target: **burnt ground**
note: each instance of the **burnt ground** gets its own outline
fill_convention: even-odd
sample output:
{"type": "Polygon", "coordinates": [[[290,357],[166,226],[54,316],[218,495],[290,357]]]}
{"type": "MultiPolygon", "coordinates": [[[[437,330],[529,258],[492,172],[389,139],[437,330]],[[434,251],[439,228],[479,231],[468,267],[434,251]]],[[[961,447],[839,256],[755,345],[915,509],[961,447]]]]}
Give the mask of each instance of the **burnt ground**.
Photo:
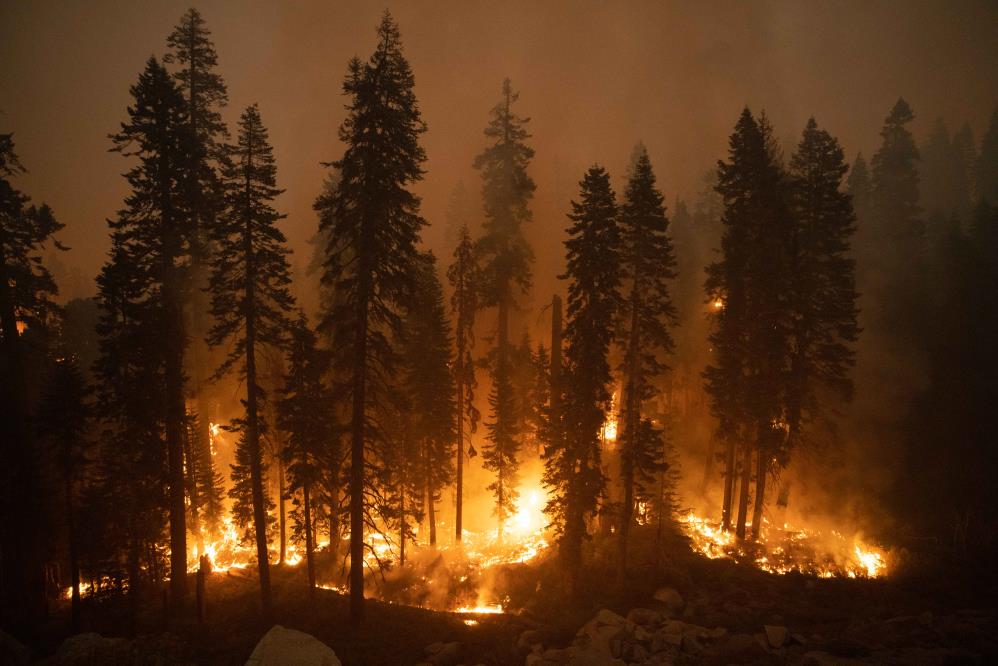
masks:
{"type": "MultiPolygon", "coordinates": [[[[527,630],[544,648],[535,648],[529,662],[543,666],[565,662],[566,655],[555,650],[543,657],[543,649],[571,646],[578,631],[604,607],[624,616],[633,608],[655,608],[687,627],[724,628],[723,637],[705,644],[678,645],[643,663],[998,663],[998,635],[994,571],[943,562],[939,557],[903,570],[884,580],[817,579],[801,575],[771,575],[749,565],[695,556],[678,541],[665,549],[673,555],[656,563],[641,558],[640,548],[633,559],[638,562],[622,588],[616,582],[612,548],[595,549],[594,564],[584,577],[578,596],[569,602],[565,576],[555,560],[504,567],[495,584],[511,610],[507,614],[474,616],[440,612],[368,600],[366,622],[357,630],[350,625],[348,598],[332,590],[318,590],[314,605],[307,600],[303,567],[273,569],[275,608],[273,623],[260,620],[255,577],[214,573],[207,583],[207,623],[164,624],[162,599],[146,599],[133,623],[122,599],[89,600],[84,609],[84,630],[111,636],[136,635],[121,663],[243,664],[262,635],[274,624],[307,632],[333,648],[344,664],[416,664],[426,659],[425,647],[438,641],[460,643],[460,664],[523,664],[531,648],[517,639],[527,630]],[[765,647],[763,625],[783,626],[795,637],[779,650],[765,647]],[[667,613],[653,596],[661,587],[672,587],[684,598],[682,606],[667,613]],[[463,623],[472,616],[479,622],[475,627],[463,623]]],[[[60,663],[57,650],[65,635],[67,608],[61,607],[54,613],[47,637],[36,654],[52,663],[60,663]]]]}

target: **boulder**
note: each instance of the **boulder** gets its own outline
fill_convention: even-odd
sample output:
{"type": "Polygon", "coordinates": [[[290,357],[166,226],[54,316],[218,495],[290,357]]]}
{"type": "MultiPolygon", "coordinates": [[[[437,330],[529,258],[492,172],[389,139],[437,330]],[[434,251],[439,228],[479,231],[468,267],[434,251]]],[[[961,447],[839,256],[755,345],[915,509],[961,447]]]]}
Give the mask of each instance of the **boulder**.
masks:
{"type": "Polygon", "coordinates": [[[540,631],[533,629],[528,629],[521,633],[516,642],[516,648],[522,650],[530,650],[532,646],[542,643],[542,635],[540,631]]]}
{"type": "Polygon", "coordinates": [[[790,637],[790,631],[784,626],[764,625],[764,630],[769,647],[775,649],[779,649],[786,645],[790,637]]]}
{"type": "Polygon", "coordinates": [[[657,590],[654,595],[654,599],[662,604],[674,615],[680,613],[685,605],[685,602],[679,592],[673,588],[669,587],[664,587],[657,590]]]}
{"type": "Polygon", "coordinates": [[[593,620],[602,624],[615,625],[621,625],[625,624],[626,620],[624,617],[614,612],[607,609],[601,609],[597,614],[593,620]]]}
{"type": "Polygon", "coordinates": [[[340,661],[333,650],[310,634],[275,625],[260,639],[246,663],[247,666],[342,666],[340,661]]]}
{"type": "Polygon", "coordinates": [[[429,655],[426,659],[427,662],[436,666],[455,666],[460,660],[461,647],[459,642],[436,642],[426,647],[425,652],[429,655]]]}
{"type": "Polygon", "coordinates": [[[128,642],[120,638],[107,638],[92,632],[76,634],[66,639],[59,648],[56,655],[56,663],[69,665],[78,664],[112,663],[125,662],[128,657],[128,642]]]}
{"type": "Polygon", "coordinates": [[[631,622],[637,625],[646,626],[659,624],[663,619],[660,613],[650,609],[644,608],[634,608],[628,612],[626,619],[631,622]]]}
{"type": "Polygon", "coordinates": [[[572,655],[571,659],[567,662],[567,666],[626,666],[626,662],[620,659],[615,658],[611,658],[607,655],[593,650],[578,650],[572,655]]]}
{"type": "Polygon", "coordinates": [[[625,636],[627,621],[624,617],[604,608],[591,620],[578,631],[575,640],[575,646],[585,651],[590,650],[608,657],[613,653],[613,648],[617,647],[619,653],[619,641],[625,636]]]}

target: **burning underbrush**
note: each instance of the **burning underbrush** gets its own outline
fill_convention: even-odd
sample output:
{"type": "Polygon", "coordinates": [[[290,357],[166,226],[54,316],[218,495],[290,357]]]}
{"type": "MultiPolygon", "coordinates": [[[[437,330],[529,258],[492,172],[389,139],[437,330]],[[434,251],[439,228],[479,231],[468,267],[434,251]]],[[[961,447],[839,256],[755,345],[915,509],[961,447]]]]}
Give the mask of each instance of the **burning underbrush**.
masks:
{"type": "Polygon", "coordinates": [[[722,530],[720,524],[701,517],[691,510],[679,516],[679,522],[690,541],[693,550],[711,559],[726,558],[741,562],[751,562],[761,569],[776,574],[795,572],[823,578],[843,577],[854,578],[879,578],[888,574],[889,553],[865,542],[857,535],[849,538],[836,531],[823,532],[789,524],[775,525],[764,518],[759,542],[738,541],[734,532],[722,530]]]}

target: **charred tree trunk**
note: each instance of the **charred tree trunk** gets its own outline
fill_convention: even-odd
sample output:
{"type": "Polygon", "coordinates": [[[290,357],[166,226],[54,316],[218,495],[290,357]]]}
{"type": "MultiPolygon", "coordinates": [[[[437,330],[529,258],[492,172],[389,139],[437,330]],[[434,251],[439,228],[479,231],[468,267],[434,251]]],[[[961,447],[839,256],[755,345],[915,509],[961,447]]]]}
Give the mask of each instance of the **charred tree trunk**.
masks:
{"type": "Polygon", "coordinates": [[[350,570],[349,579],[351,620],[355,626],[360,624],[364,617],[364,466],[368,341],[368,315],[370,295],[370,276],[366,267],[362,266],[360,271],[361,281],[358,298],[358,312],[354,344],[353,392],[351,439],[350,494],[350,570]]]}
{"type": "Polygon", "coordinates": [[[184,396],[183,360],[184,354],[184,323],[179,291],[177,269],[174,265],[174,253],[164,251],[164,305],[167,330],[165,332],[166,341],[165,376],[166,402],[165,431],[168,456],[170,508],[170,606],[173,613],[179,616],[183,611],[187,600],[186,490],[186,482],[184,468],[184,441],[186,437],[186,410],[184,396]]]}
{"type": "Polygon", "coordinates": [[[640,338],[639,331],[639,314],[638,285],[635,279],[631,301],[631,317],[627,356],[627,374],[624,397],[622,444],[620,455],[622,495],[619,531],[619,546],[618,579],[622,584],[626,575],[629,533],[633,516],[634,492],[634,452],[639,429],[641,383],[638,346],[640,338]]]}
{"type": "Polygon", "coordinates": [[[758,541],[760,537],[765,499],[765,495],[768,473],[767,448],[764,444],[763,437],[770,433],[761,433],[757,454],[755,493],[755,501],[753,514],[751,535],[753,540],[758,541]]]}
{"type": "Polygon", "coordinates": [[[751,479],[753,447],[747,442],[743,447],[743,452],[741,464],[741,475],[739,491],[739,507],[736,530],[736,537],[740,540],[744,540],[746,535],[746,525],[749,495],[749,487],[751,479]]]}
{"type": "MultiPolygon", "coordinates": [[[[462,521],[463,513],[463,470],[464,448],[464,377],[465,369],[464,365],[465,343],[463,334],[458,335],[457,346],[456,374],[457,378],[457,401],[456,405],[457,413],[457,447],[456,480],[455,537],[456,543],[461,543],[463,527],[462,521]]],[[[462,331],[460,323],[457,331],[462,331]]]]}
{"type": "Polygon", "coordinates": [[[308,586],[308,593],[310,601],[314,602],[315,598],[316,578],[314,556],[314,544],[312,515],[310,493],[310,485],[307,483],[303,483],[303,507],[305,526],[306,562],[308,586]]]}
{"type": "Polygon", "coordinates": [[[197,444],[196,435],[188,425],[184,449],[187,474],[188,493],[190,502],[190,514],[191,522],[190,529],[196,540],[198,558],[202,555],[204,547],[204,540],[200,525],[200,499],[197,486],[197,457],[193,449],[197,444]]]}
{"type": "Polygon", "coordinates": [[[735,441],[734,437],[728,436],[725,442],[725,464],[722,513],[722,531],[730,531],[732,523],[732,515],[733,495],[736,473],[735,441]]]}
{"type": "Polygon", "coordinates": [[[278,491],[279,497],[278,501],[279,517],[280,544],[279,563],[282,566],[286,560],[287,538],[286,525],[285,484],[283,458],[280,441],[277,441],[278,450],[276,457],[278,469],[278,491]]]}
{"type": "MultiPolygon", "coordinates": [[[[507,278],[500,289],[500,297],[498,301],[498,330],[497,363],[497,377],[506,377],[508,372],[509,343],[508,339],[509,293],[509,282],[507,278]]],[[[501,501],[497,511],[498,524],[497,533],[497,543],[501,545],[503,541],[506,511],[501,501]]],[[[499,496],[505,499],[507,491],[504,469],[500,467],[497,480],[499,496]]]]}
{"type": "MultiPolygon", "coordinates": [[[[244,252],[246,264],[246,339],[245,343],[247,400],[246,399],[247,445],[249,449],[252,496],[259,579],[263,614],[266,619],[271,616],[272,605],[265,509],[260,438],[259,413],[260,409],[258,392],[256,358],[256,333],[255,270],[249,212],[247,211],[244,239],[244,252]]],[[[250,183],[247,175],[246,186],[246,202],[250,201],[250,183]]]]}
{"type": "Polygon", "coordinates": [[[68,472],[66,476],[65,499],[65,506],[68,534],[69,564],[72,590],[71,595],[71,626],[73,633],[78,633],[80,629],[80,612],[81,608],[80,589],[80,579],[77,535],[76,530],[74,494],[72,476],[68,472]]]}

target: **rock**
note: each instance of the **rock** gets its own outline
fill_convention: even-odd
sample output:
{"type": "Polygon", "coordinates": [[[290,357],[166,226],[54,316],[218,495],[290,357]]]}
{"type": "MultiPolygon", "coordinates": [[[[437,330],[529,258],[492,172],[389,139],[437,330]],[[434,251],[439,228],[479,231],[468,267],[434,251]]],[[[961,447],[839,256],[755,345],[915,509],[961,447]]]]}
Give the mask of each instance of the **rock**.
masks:
{"type": "Polygon", "coordinates": [[[0,664],[9,664],[12,666],[22,666],[29,663],[31,659],[31,653],[30,649],[5,632],[0,631],[0,664]]]}
{"type": "Polygon", "coordinates": [[[755,637],[749,634],[740,633],[730,635],[727,639],[714,648],[714,653],[726,659],[734,658],[745,659],[751,659],[752,657],[765,655],[765,651],[755,637]]]}
{"type": "Polygon", "coordinates": [[[528,629],[520,634],[516,642],[516,648],[522,650],[529,650],[533,645],[542,643],[542,635],[540,631],[533,629],[528,629]]]}
{"type": "Polygon", "coordinates": [[[310,634],[285,628],[276,624],[260,639],[246,663],[246,666],[342,666],[340,661],[333,650],[310,634]]]}
{"type": "Polygon", "coordinates": [[[682,636],[681,647],[682,651],[691,654],[698,654],[704,651],[703,646],[695,636],[691,633],[687,633],[682,636]]]}
{"type": "Polygon", "coordinates": [[[769,647],[776,649],[782,648],[788,641],[790,637],[790,631],[784,626],[764,625],[764,630],[769,647]]]}
{"type": "Polygon", "coordinates": [[[597,614],[593,620],[602,624],[615,625],[622,625],[627,621],[624,617],[614,612],[607,609],[601,609],[597,614]]]}
{"type": "Polygon", "coordinates": [[[680,593],[673,588],[669,587],[664,587],[657,590],[654,595],[655,600],[665,605],[668,610],[673,614],[677,614],[682,611],[685,603],[680,593]]]}
{"type": "Polygon", "coordinates": [[[644,626],[655,625],[661,622],[663,618],[660,613],[650,609],[644,608],[635,608],[628,612],[626,619],[634,624],[644,626]]]}
{"type": "Polygon", "coordinates": [[[428,655],[427,662],[436,666],[454,666],[460,661],[461,646],[459,642],[437,642],[426,647],[425,650],[428,655]]]}
{"type": "Polygon", "coordinates": [[[107,638],[95,633],[90,632],[75,635],[65,640],[57,651],[57,664],[68,664],[123,663],[127,660],[128,645],[126,640],[118,638],[107,638]]]}
{"type": "Polygon", "coordinates": [[[572,651],[569,649],[552,649],[544,650],[542,656],[545,661],[557,664],[565,664],[572,658],[572,651]]]}
{"type": "Polygon", "coordinates": [[[602,654],[606,657],[611,655],[611,642],[621,639],[625,632],[626,619],[611,611],[603,609],[595,617],[578,631],[574,645],[582,650],[590,650],[602,654]]]}
{"type": "Polygon", "coordinates": [[[626,666],[626,662],[620,659],[612,658],[605,654],[592,650],[580,650],[575,652],[567,663],[567,666],[626,666]]]}

